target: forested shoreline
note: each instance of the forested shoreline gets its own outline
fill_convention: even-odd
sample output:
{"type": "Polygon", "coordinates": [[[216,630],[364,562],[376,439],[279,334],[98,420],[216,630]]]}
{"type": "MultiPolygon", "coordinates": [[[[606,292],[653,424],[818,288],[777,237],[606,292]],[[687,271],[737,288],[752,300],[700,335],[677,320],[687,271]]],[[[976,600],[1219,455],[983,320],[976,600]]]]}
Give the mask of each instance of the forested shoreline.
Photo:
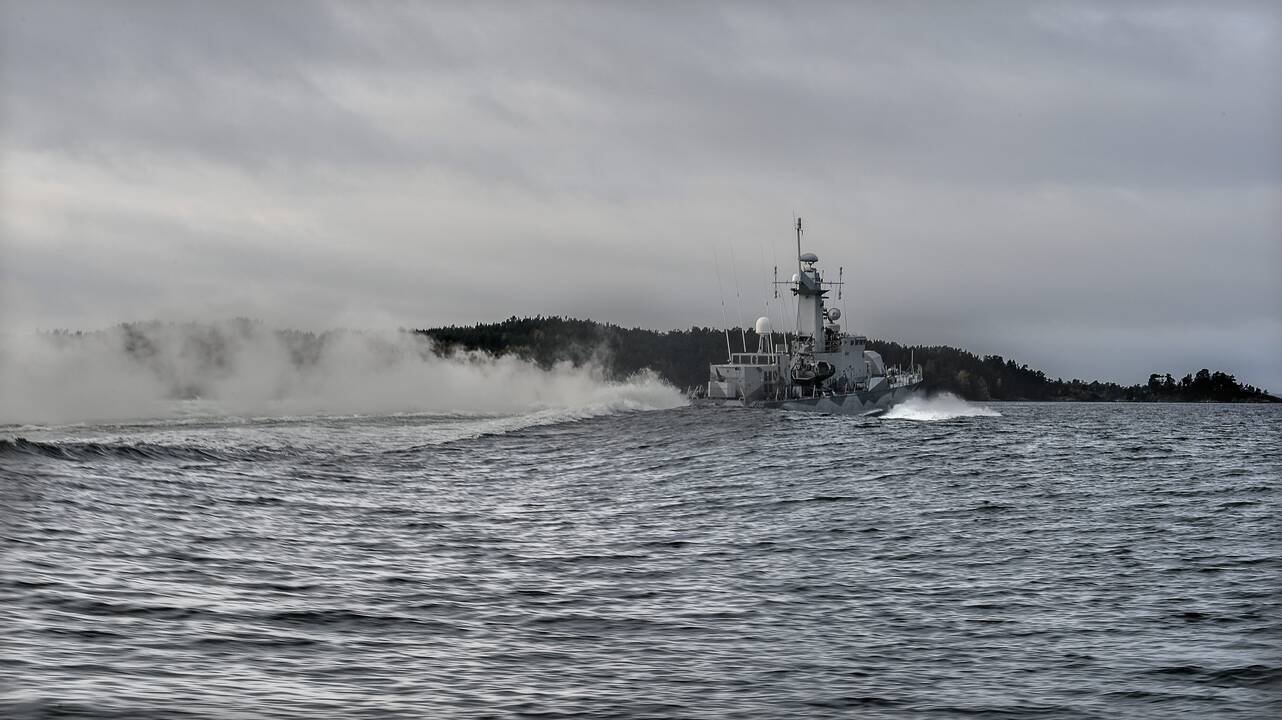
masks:
{"type": "MultiPolygon", "coordinates": [[[[197,397],[206,392],[211,381],[231,374],[245,350],[280,353],[287,364],[302,370],[318,366],[327,353],[358,336],[374,355],[412,353],[427,358],[465,351],[514,356],[548,367],[565,361],[577,366],[596,364],[608,378],[623,379],[648,369],[678,388],[687,389],[706,383],[709,365],[727,359],[726,331],[707,327],[665,331],[625,327],[580,319],[536,316],[472,325],[403,330],[393,335],[355,330],[307,331],[272,329],[257,320],[241,318],[211,323],[124,323],[109,329],[87,332],[62,330],[42,333],[54,348],[76,345],[89,352],[123,352],[131,365],[144,369],[171,386],[174,397],[197,397]],[[267,350],[251,341],[267,337],[275,339],[267,350]]],[[[1165,372],[1151,374],[1144,383],[1126,386],[1117,383],[1049,378],[1041,371],[1000,356],[980,356],[951,346],[910,346],[890,341],[869,339],[868,348],[880,352],[888,364],[906,366],[912,361],[923,366],[926,392],[950,392],[972,401],[1280,402],[1263,390],[1240,382],[1230,374],[1203,368],[1178,378],[1165,372]]],[[[732,350],[757,347],[758,338],[753,329],[729,331],[732,350]]]]}
{"type": "MultiPolygon", "coordinates": [[[[624,377],[649,368],[679,388],[688,388],[706,382],[709,364],[726,360],[726,332],[709,327],[693,327],[688,330],[657,331],[569,318],[535,316],[474,325],[428,328],[413,331],[432,339],[439,353],[458,349],[483,351],[495,354],[515,354],[546,366],[563,360],[577,364],[596,360],[611,376],[624,377]]],[[[907,366],[911,360],[923,366],[927,392],[950,392],[969,400],[1184,402],[1278,402],[1263,390],[1240,382],[1231,374],[1202,369],[1177,379],[1168,373],[1153,373],[1146,383],[1126,386],[1117,383],[1049,378],[1041,371],[996,355],[981,356],[950,346],[909,346],[890,341],[870,339],[867,347],[880,353],[888,364],[907,366]]],[[[738,351],[746,341],[747,347],[756,349],[758,339],[754,330],[730,330],[731,348],[738,351]]]]}

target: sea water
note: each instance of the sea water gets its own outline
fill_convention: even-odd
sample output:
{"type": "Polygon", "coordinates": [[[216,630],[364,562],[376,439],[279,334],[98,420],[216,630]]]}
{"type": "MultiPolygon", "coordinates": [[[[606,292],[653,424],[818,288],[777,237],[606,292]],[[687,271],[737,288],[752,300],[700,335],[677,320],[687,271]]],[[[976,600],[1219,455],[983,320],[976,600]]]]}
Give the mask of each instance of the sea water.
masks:
{"type": "Polygon", "coordinates": [[[160,420],[0,427],[0,715],[7,717],[233,718],[534,717],[774,718],[855,717],[1275,717],[1282,709],[1279,501],[1282,490],[1280,405],[967,404],[957,400],[913,401],[879,419],[684,407],[677,401],[589,394],[579,406],[498,412],[238,416],[195,400],[160,420]]]}

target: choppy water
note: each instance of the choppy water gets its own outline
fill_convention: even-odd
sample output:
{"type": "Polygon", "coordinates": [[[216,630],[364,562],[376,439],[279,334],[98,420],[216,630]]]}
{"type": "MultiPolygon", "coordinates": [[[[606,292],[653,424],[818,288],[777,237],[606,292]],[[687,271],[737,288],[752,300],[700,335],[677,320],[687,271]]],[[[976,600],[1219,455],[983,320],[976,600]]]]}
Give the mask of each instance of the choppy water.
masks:
{"type": "Polygon", "coordinates": [[[0,450],[3,553],[0,577],[0,715],[8,717],[863,717],[1273,717],[1282,711],[1282,634],[1278,515],[1282,462],[1278,406],[1014,404],[981,415],[948,405],[914,406],[882,420],[690,408],[575,418],[554,412],[501,418],[450,415],[275,420],[195,419],[147,424],[5,429],[0,450]]]}

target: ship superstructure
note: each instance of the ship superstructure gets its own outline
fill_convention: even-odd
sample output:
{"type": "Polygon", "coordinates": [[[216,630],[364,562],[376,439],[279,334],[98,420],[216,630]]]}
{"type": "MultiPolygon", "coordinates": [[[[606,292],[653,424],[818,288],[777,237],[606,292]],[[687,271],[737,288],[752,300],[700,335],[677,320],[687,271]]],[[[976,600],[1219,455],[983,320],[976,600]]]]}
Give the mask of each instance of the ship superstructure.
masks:
{"type": "Polygon", "coordinates": [[[829,290],[843,286],[840,272],[838,282],[826,282],[818,266],[819,258],[813,253],[801,253],[802,224],[799,218],[796,223],[799,267],[791,282],[775,283],[788,288],[796,300],[796,331],[778,338],[766,316],[756,320],[757,352],[730,353],[727,362],[710,366],[709,382],[692,393],[692,401],[697,404],[767,407],[844,414],[878,414],[908,396],[922,384],[922,367],[887,367],[879,353],[866,349],[866,337],[842,332],[840,309],[825,306],[829,290]]]}

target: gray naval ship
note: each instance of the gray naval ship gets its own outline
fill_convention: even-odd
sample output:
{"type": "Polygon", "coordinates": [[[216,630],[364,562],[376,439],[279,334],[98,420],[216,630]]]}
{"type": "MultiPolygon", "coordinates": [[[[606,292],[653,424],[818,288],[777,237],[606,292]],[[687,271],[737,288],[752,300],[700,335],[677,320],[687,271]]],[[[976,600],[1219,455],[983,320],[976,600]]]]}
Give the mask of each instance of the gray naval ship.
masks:
{"type": "Polygon", "coordinates": [[[843,332],[840,324],[841,312],[838,308],[826,308],[825,299],[831,287],[841,288],[841,272],[836,283],[823,280],[815,253],[801,253],[802,224],[797,219],[798,270],[790,282],[775,282],[775,287],[786,286],[797,299],[796,333],[782,333],[783,342],[779,344],[768,317],[759,318],[754,326],[760,341],[756,352],[732,353],[727,335],[728,363],[710,365],[709,382],[691,392],[691,402],[696,405],[778,408],[835,414],[878,415],[913,393],[924,380],[919,364],[906,369],[887,367],[879,353],[866,349],[866,337],[843,332]]]}

